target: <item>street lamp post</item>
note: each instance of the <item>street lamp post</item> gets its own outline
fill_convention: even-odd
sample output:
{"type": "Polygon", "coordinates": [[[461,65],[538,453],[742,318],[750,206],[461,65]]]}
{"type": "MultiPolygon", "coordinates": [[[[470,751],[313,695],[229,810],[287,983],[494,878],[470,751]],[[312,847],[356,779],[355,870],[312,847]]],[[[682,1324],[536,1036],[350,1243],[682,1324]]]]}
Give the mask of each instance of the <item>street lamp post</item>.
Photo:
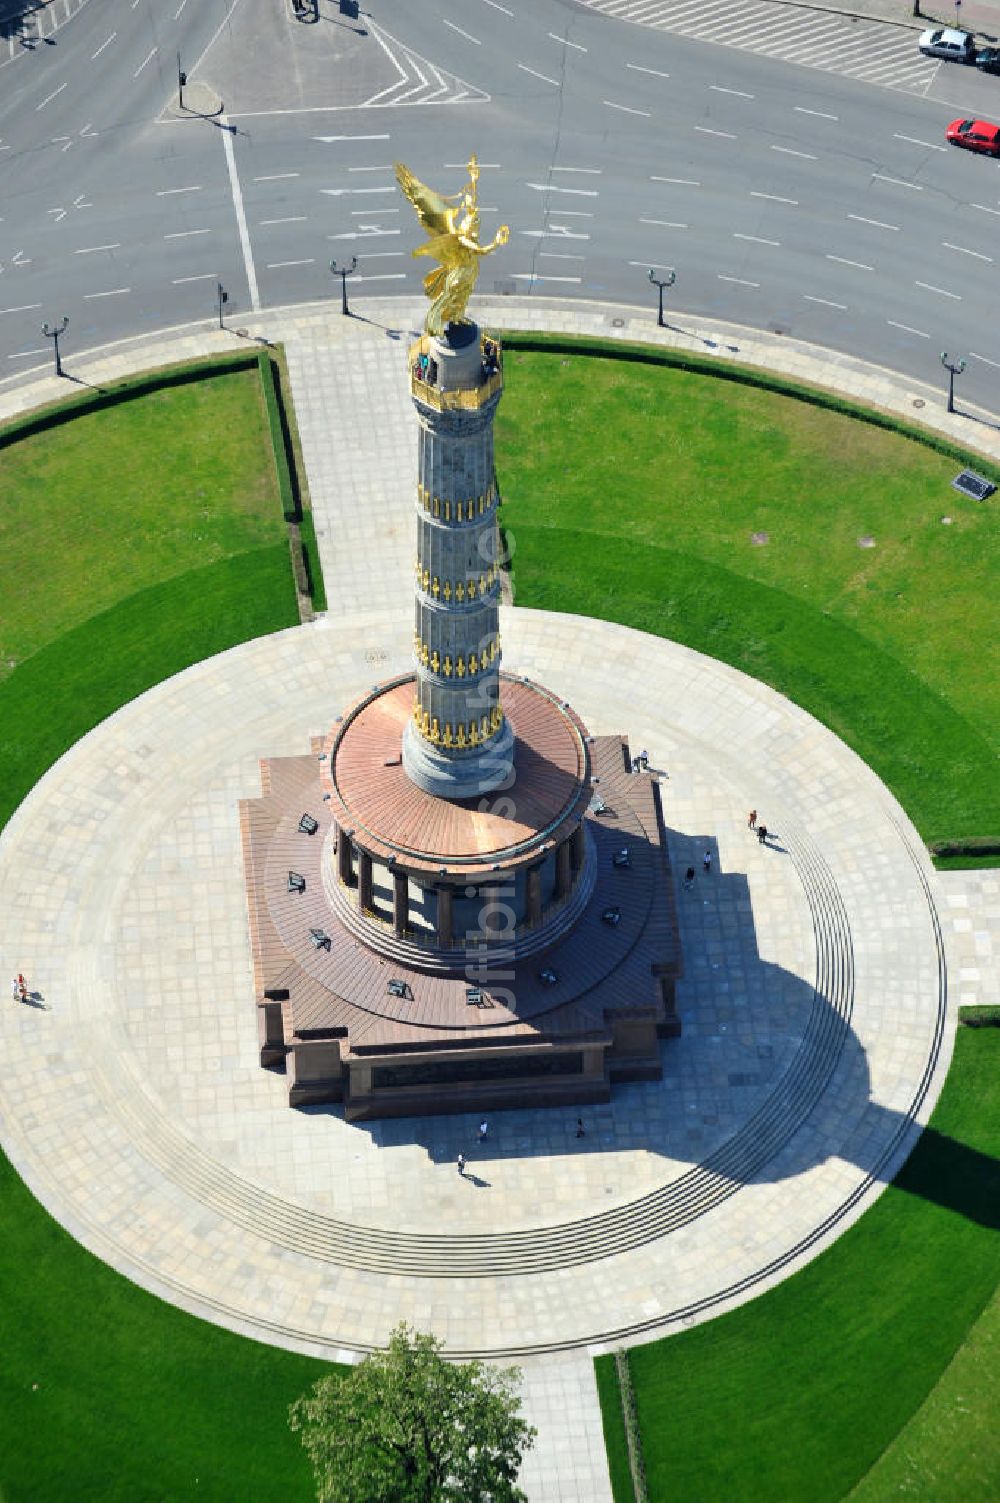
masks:
{"type": "Polygon", "coordinates": [[[948,413],[954,413],[954,381],[956,376],[964,372],[966,365],[965,359],[950,362],[948,352],[941,352],[940,357],[942,365],[949,373],[949,386],[947,408],[948,413]]]}
{"type": "Polygon", "coordinates": [[[229,300],[229,295],[220,280],[217,284],[218,312],[219,328],[224,330],[224,308],[229,300]]]}
{"type": "Polygon", "coordinates": [[[673,285],[676,280],[676,271],[669,270],[664,278],[658,278],[652,267],[649,271],[649,281],[658,288],[659,297],[658,316],[657,323],[659,327],[665,327],[663,308],[663,297],[664,289],[673,285]]]}
{"type": "Polygon", "coordinates": [[[340,275],[342,282],[342,312],[343,316],[349,316],[349,310],[347,290],[347,278],[357,270],[357,256],[353,256],[349,266],[338,267],[336,260],[332,259],[330,263],[330,270],[333,275],[340,275]]]}
{"type": "Polygon", "coordinates": [[[45,337],[52,338],[54,343],[55,375],[60,378],[63,374],[59,346],[59,339],[68,326],[69,318],[64,316],[59,327],[50,327],[47,322],[43,322],[42,327],[45,337]]]}

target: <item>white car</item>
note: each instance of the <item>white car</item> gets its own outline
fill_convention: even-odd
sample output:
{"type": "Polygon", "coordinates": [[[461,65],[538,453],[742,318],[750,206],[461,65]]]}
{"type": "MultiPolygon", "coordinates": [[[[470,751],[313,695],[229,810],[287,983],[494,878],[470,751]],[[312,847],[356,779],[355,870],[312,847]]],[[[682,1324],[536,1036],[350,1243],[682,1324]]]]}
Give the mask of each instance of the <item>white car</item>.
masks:
{"type": "Polygon", "coordinates": [[[919,49],[925,55],[947,59],[964,63],[975,63],[976,45],[974,37],[968,32],[950,28],[928,29],[921,33],[918,43],[919,49]]]}

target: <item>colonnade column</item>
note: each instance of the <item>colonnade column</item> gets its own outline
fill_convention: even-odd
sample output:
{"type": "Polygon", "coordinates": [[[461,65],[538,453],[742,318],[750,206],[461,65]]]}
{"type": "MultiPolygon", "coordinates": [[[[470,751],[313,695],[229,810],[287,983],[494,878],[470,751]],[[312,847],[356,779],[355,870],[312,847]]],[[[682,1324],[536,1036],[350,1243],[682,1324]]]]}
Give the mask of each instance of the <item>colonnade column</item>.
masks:
{"type": "Polygon", "coordinates": [[[337,837],[337,874],[340,882],[348,886],[353,882],[352,847],[349,834],[344,828],[339,827],[337,837]]]}
{"type": "Polygon", "coordinates": [[[358,882],[359,894],[358,899],[359,909],[362,913],[373,909],[373,881],[372,858],[369,853],[359,848],[358,853],[358,882]]]}
{"type": "Polygon", "coordinates": [[[404,938],[409,928],[409,881],[406,873],[402,871],[393,871],[392,875],[393,887],[393,921],[394,931],[397,937],[404,938]]]}
{"type": "Polygon", "coordinates": [[[437,936],[439,945],[443,948],[451,947],[453,940],[453,889],[449,886],[439,886],[437,890],[437,936]]]}
{"type": "Polygon", "coordinates": [[[556,856],[556,872],[555,895],[557,899],[564,898],[570,891],[572,884],[571,853],[569,840],[564,840],[557,849],[556,856]]]}

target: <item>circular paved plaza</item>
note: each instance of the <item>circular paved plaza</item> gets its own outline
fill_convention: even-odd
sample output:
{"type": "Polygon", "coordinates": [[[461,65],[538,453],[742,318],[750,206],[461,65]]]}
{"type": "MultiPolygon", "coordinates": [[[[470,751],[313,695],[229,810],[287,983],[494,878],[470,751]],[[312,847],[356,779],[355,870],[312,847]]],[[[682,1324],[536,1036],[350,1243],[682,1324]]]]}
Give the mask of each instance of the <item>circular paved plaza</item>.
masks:
{"type": "Polygon", "coordinates": [[[595,734],[626,732],[660,774],[673,874],[696,867],[693,889],[677,891],[686,971],[677,991],[684,1036],[663,1043],[663,1082],[616,1087],[609,1106],[584,1109],[585,1137],[577,1137],[575,1108],[496,1112],[482,1148],[470,1115],[346,1125],[337,1109],[289,1110],[284,1077],[260,1069],[236,801],[259,793],[258,757],[301,754],[355,695],[409,665],[410,605],[320,622],[246,645],[195,667],[125,707],[69,752],[37,786],[0,838],[0,893],[7,967],[26,971],[37,1005],[3,1010],[3,1145],[35,1194],[86,1246],[134,1280],[198,1314],[259,1337],[332,1355],[381,1343],[400,1318],[438,1334],[453,1354],[527,1352],[640,1337],[710,1316],[778,1281],[838,1235],[900,1166],[943,1083],[951,1039],[931,865],[905,816],[873,774],[834,737],[787,700],[721,664],[659,639],[587,619],[510,609],[503,620],[505,669],[530,675],[566,697],[595,734]],[[753,806],[775,836],[764,848],[746,827],[753,806]],[[468,1178],[456,1174],[458,1151],[470,1157],[468,1178]]]}

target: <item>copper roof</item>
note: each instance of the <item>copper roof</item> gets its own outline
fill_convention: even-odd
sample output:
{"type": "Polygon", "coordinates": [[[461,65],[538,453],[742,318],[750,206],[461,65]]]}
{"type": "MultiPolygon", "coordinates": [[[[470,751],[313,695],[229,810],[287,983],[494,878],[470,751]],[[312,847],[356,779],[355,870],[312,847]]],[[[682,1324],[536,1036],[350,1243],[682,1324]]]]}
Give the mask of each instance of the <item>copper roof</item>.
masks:
{"type": "Polygon", "coordinates": [[[355,706],[329,736],[323,777],[334,819],[353,834],[354,842],[382,859],[390,855],[412,870],[438,871],[442,867],[459,874],[517,865],[551,840],[558,843],[579,820],[590,798],[590,758],[585,727],[573,711],[536,684],[503,675],[501,704],[515,734],[514,786],[479,798],[446,800],[423,791],[408,778],[401,761],[402,735],[412,713],[415,681],[412,675],[385,687],[355,706]]]}

